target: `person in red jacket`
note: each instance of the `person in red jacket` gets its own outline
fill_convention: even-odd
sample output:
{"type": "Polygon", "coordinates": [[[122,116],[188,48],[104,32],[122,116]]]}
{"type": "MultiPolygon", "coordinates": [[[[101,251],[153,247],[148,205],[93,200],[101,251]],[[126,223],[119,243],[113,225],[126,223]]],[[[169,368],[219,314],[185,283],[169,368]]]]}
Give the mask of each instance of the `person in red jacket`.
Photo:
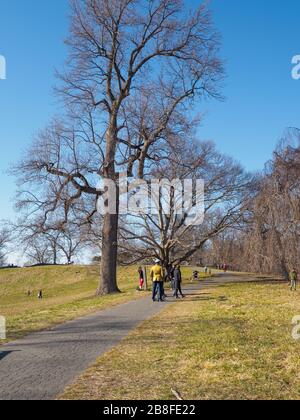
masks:
{"type": "Polygon", "coordinates": [[[144,282],[144,272],[142,268],[143,267],[139,267],[138,271],[139,275],[139,290],[141,291],[143,290],[144,282]]]}

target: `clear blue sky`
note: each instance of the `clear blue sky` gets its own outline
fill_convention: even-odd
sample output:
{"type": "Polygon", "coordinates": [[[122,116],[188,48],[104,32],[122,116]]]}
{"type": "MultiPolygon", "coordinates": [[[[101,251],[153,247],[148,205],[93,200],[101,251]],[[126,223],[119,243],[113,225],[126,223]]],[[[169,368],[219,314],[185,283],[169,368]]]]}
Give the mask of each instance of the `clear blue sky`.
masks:
{"type": "MultiPolygon", "coordinates": [[[[226,60],[227,79],[224,94],[227,98],[225,103],[210,102],[202,104],[200,111],[207,113],[199,134],[203,139],[214,139],[220,150],[237,158],[249,170],[262,169],[265,162],[269,159],[276,144],[286,126],[300,126],[299,115],[300,83],[291,79],[291,57],[300,53],[299,25],[300,4],[298,0],[211,0],[215,23],[223,37],[222,54],[226,60]]],[[[11,202],[15,189],[14,180],[4,174],[10,163],[19,159],[23,151],[27,147],[33,134],[47,123],[48,119],[57,111],[58,107],[52,94],[52,87],[55,83],[54,68],[60,68],[65,60],[66,52],[63,41],[68,29],[68,0],[2,0],[0,18],[0,55],[5,55],[7,62],[7,81],[0,81],[0,133],[1,149],[0,154],[1,196],[0,219],[13,216],[11,202]]]]}

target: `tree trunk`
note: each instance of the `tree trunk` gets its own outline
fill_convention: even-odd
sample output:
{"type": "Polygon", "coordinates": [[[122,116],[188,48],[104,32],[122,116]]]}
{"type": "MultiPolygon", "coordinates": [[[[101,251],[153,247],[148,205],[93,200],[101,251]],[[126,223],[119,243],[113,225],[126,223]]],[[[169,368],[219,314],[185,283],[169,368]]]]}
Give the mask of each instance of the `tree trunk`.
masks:
{"type": "MultiPolygon", "coordinates": [[[[119,187],[115,170],[115,159],[117,140],[118,136],[117,131],[117,125],[116,116],[111,116],[110,127],[107,132],[106,139],[107,146],[105,167],[104,172],[104,178],[115,183],[116,190],[115,191],[115,211],[112,213],[108,208],[103,220],[102,239],[101,275],[99,287],[97,291],[97,295],[104,295],[119,292],[117,284],[117,265],[118,243],[119,204],[119,187]]],[[[109,207],[108,201],[105,205],[109,207]]]]}
{"type": "Polygon", "coordinates": [[[102,236],[102,247],[101,270],[101,276],[100,285],[96,295],[107,295],[107,294],[119,292],[117,284],[117,251],[118,247],[117,243],[118,237],[118,214],[106,214],[104,218],[102,236]]]}
{"type": "Polygon", "coordinates": [[[53,261],[54,265],[57,265],[57,253],[56,248],[54,248],[54,252],[53,261]]]}

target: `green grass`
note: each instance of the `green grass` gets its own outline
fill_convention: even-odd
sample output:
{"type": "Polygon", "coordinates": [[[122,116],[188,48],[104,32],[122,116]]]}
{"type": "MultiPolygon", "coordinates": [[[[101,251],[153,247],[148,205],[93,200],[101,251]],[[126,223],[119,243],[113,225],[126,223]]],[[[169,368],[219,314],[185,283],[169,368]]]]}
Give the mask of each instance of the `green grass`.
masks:
{"type": "MultiPolygon", "coordinates": [[[[99,267],[93,266],[49,266],[45,267],[0,270],[0,315],[5,316],[7,320],[7,341],[14,340],[34,331],[42,330],[86,314],[144,296],[144,292],[139,294],[136,290],[138,283],[137,266],[119,267],[118,272],[118,283],[122,293],[101,297],[94,297],[99,281],[99,267]],[[39,302],[37,296],[39,289],[43,289],[44,299],[39,302]],[[32,291],[32,297],[27,296],[28,289],[32,291]]],[[[188,279],[191,275],[193,269],[183,268],[184,276],[188,279]]]]}
{"type": "Polygon", "coordinates": [[[66,390],[63,399],[103,399],[107,400],[174,399],[172,389],[177,391],[185,400],[192,399],[300,399],[300,343],[293,340],[291,336],[292,327],[291,321],[294,316],[300,314],[300,293],[291,294],[285,283],[262,283],[228,285],[200,292],[176,304],[168,306],[161,314],[150,321],[144,323],[117,347],[99,358],[96,364],[66,390]]]}
{"type": "Polygon", "coordinates": [[[7,317],[7,341],[21,337],[30,332],[48,328],[63,322],[107,307],[125,302],[144,295],[136,292],[137,278],[136,267],[120,268],[118,274],[119,283],[122,293],[101,297],[95,297],[99,279],[99,268],[90,266],[55,266],[30,268],[0,270],[0,315],[7,317]],[[44,300],[38,301],[37,296],[39,288],[43,290],[44,300]],[[29,289],[33,292],[31,297],[26,296],[29,289]]]}

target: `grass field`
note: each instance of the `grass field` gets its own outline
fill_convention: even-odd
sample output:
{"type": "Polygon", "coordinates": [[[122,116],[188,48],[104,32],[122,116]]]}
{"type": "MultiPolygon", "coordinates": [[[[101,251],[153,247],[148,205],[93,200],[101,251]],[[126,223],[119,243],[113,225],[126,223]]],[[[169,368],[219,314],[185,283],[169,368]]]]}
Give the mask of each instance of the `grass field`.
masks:
{"type": "Polygon", "coordinates": [[[173,390],[177,391],[184,399],[300,399],[300,341],[294,341],[291,336],[292,328],[291,321],[294,316],[300,314],[300,294],[290,292],[285,283],[262,283],[228,285],[201,292],[196,296],[169,306],[153,320],[144,323],[117,347],[100,358],[95,365],[66,390],[63,399],[103,399],[107,400],[174,399],[173,390]]]}
{"type": "MultiPolygon", "coordinates": [[[[143,296],[145,293],[138,293],[136,289],[138,282],[137,267],[120,267],[118,271],[118,283],[122,293],[103,297],[95,297],[95,292],[97,288],[99,279],[99,267],[87,266],[50,266],[32,268],[0,270],[0,315],[5,316],[7,320],[7,341],[19,338],[30,332],[45,329],[68,320],[143,296]],[[41,302],[37,298],[37,293],[41,288],[45,297],[41,302]],[[28,289],[32,291],[32,297],[27,296],[28,289]]],[[[191,269],[183,268],[185,277],[190,277],[191,269]]]]}

